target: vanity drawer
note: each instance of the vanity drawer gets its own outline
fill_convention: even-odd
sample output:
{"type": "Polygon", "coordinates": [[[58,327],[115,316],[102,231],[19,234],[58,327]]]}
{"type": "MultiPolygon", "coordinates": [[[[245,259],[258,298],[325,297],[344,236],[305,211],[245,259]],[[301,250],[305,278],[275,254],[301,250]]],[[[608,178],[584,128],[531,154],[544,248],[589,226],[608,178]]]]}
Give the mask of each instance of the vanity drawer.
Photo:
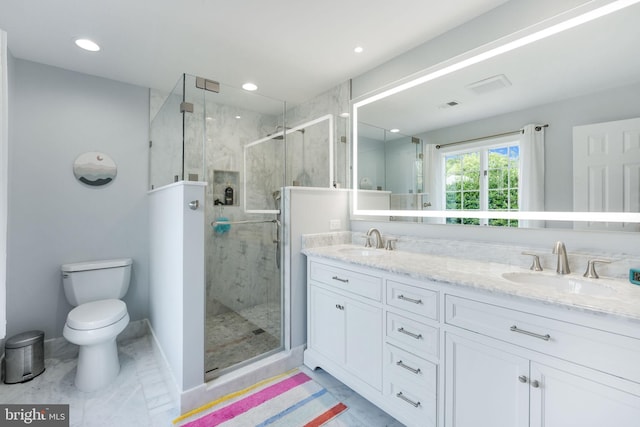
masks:
{"type": "Polygon", "coordinates": [[[432,394],[436,394],[437,380],[437,368],[435,364],[421,358],[390,344],[385,343],[385,352],[384,369],[386,382],[403,381],[415,384],[420,389],[429,390],[432,394]]]}
{"type": "Polygon", "coordinates": [[[439,292],[406,284],[392,280],[387,280],[386,292],[387,304],[412,313],[420,315],[433,320],[438,320],[438,306],[439,292]]]}
{"type": "Polygon", "coordinates": [[[422,357],[424,356],[439,357],[439,329],[421,323],[396,314],[392,312],[387,312],[386,327],[386,336],[394,340],[404,348],[422,357]]]}
{"type": "Polygon", "coordinates": [[[436,365],[421,359],[393,346],[386,344],[385,383],[384,391],[386,400],[393,408],[392,414],[402,421],[410,425],[435,426],[437,421],[437,369],[436,365]],[[415,370],[419,370],[419,374],[415,374],[405,368],[399,367],[398,362],[405,364],[415,370]]]}
{"type": "Polygon", "coordinates": [[[311,261],[309,270],[311,280],[325,284],[335,288],[362,296],[377,301],[382,301],[382,278],[373,276],[334,266],[311,261]]]}
{"type": "Polygon", "coordinates": [[[539,352],[635,381],[640,383],[640,365],[637,361],[637,356],[640,352],[640,340],[600,330],[524,312],[514,310],[495,305],[453,296],[446,294],[445,323],[498,339],[539,352]]]}

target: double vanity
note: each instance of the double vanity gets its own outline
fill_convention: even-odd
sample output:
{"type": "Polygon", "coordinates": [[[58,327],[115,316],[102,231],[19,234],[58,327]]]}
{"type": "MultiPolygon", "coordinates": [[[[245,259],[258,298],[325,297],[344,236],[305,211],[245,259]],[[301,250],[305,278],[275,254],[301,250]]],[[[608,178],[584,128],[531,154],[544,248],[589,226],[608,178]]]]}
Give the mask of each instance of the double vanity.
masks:
{"type": "Polygon", "coordinates": [[[581,265],[573,267],[580,273],[557,274],[554,266],[543,271],[529,270],[529,257],[519,254],[522,266],[402,250],[388,250],[351,243],[304,248],[307,259],[308,309],[308,342],[303,362],[312,369],[320,367],[408,426],[432,427],[497,427],[638,426],[640,422],[640,288],[621,278],[584,278],[581,265]]]}

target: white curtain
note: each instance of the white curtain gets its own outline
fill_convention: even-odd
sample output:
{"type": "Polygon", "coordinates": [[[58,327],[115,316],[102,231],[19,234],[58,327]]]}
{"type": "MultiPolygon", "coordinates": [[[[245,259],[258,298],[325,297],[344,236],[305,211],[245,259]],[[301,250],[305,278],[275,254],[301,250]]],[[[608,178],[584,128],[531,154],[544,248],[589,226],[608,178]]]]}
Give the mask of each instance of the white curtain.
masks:
{"type": "MultiPolygon", "coordinates": [[[[425,163],[428,165],[428,176],[429,184],[427,188],[430,194],[430,199],[431,205],[430,210],[444,210],[446,206],[444,204],[443,183],[442,158],[435,144],[426,144],[426,154],[429,160],[425,163]]],[[[444,223],[446,218],[431,218],[426,222],[433,223],[444,223]]]]}
{"type": "MultiPolygon", "coordinates": [[[[544,188],[545,184],[544,179],[544,128],[542,125],[530,124],[524,127],[520,142],[520,166],[519,189],[519,210],[523,212],[528,211],[544,211],[544,188]]],[[[519,227],[536,228],[545,228],[545,221],[535,220],[519,220],[519,227]]]]}
{"type": "Polygon", "coordinates": [[[7,231],[8,177],[8,96],[7,62],[8,58],[7,47],[7,37],[6,33],[0,29],[0,339],[4,338],[6,334],[6,273],[7,251],[7,231]]]}

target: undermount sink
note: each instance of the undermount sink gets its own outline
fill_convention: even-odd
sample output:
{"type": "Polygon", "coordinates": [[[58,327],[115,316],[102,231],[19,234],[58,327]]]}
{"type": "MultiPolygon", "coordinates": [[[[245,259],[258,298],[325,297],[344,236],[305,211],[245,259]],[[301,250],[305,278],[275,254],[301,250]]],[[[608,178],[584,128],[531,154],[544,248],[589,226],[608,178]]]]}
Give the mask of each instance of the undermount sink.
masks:
{"type": "Polygon", "coordinates": [[[560,292],[571,294],[597,296],[609,296],[615,292],[615,288],[608,284],[606,279],[588,279],[579,277],[572,275],[550,275],[538,273],[518,272],[512,272],[508,273],[503,273],[502,277],[514,283],[539,287],[552,288],[560,292]]]}
{"type": "Polygon", "coordinates": [[[371,248],[360,248],[347,247],[338,249],[339,252],[346,255],[355,256],[362,256],[366,257],[373,256],[378,256],[382,255],[386,252],[383,250],[371,248]]]}

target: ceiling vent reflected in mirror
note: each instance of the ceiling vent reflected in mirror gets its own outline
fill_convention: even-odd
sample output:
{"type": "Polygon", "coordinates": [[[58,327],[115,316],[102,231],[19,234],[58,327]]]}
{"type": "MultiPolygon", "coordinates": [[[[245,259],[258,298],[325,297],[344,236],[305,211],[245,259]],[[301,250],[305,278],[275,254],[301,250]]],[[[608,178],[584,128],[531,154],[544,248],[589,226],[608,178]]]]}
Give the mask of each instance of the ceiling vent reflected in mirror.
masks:
{"type": "Polygon", "coordinates": [[[438,108],[441,109],[445,109],[453,107],[458,106],[460,103],[456,101],[450,101],[440,105],[438,108]]]}
{"type": "Polygon", "coordinates": [[[503,74],[493,76],[470,84],[465,87],[478,95],[481,95],[498,90],[508,87],[512,85],[508,78],[503,74]]]}

